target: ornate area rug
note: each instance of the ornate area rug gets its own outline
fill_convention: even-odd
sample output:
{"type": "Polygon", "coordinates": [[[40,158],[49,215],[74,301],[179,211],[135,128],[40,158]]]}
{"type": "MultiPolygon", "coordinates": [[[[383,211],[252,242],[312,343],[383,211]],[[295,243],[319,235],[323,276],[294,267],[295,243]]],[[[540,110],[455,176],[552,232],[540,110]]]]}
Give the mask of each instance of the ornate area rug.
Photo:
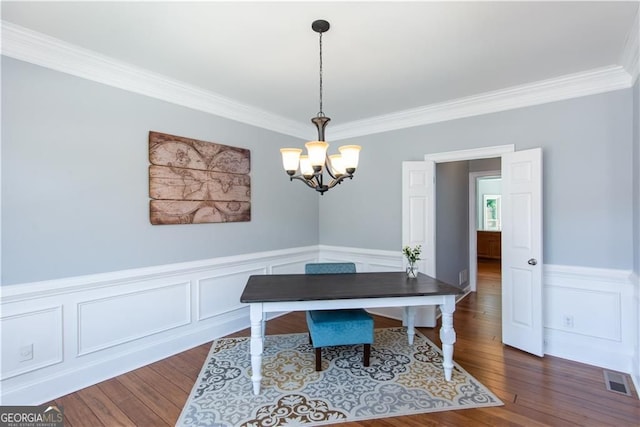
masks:
{"type": "Polygon", "coordinates": [[[496,396],[454,362],[452,381],[444,381],[441,350],[425,337],[417,332],[412,346],[408,345],[406,328],[376,329],[369,367],[362,366],[362,345],[323,348],[323,371],[315,372],[314,351],[306,334],[266,335],[263,356],[263,374],[261,394],[255,397],[252,390],[249,338],[224,338],[214,341],[208,357],[177,423],[178,426],[272,426],[317,425],[431,412],[503,405],[496,396]]]}

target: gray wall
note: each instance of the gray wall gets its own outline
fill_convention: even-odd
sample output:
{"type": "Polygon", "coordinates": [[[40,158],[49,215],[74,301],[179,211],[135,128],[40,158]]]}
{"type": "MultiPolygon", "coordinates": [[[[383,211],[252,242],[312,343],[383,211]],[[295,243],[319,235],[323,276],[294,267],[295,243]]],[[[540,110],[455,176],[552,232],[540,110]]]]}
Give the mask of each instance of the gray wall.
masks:
{"type": "Polygon", "coordinates": [[[110,87],[11,59],[2,56],[2,285],[211,258],[215,257],[318,244],[318,196],[299,183],[291,183],[282,169],[278,148],[287,145],[302,145],[297,139],[110,87]],[[252,221],[243,223],[151,226],[149,221],[148,170],[148,134],[151,130],[251,149],[252,221]]]}
{"type": "Polygon", "coordinates": [[[545,262],[553,264],[629,269],[633,267],[632,216],[632,89],[627,89],[597,95],[361,137],[339,142],[360,144],[363,148],[360,167],[352,181],[320,202],[320,242],[324,244],[401,251],[401,162],[408,160],[424,160],[424,154],[509,144],[515,144],[517,150],[539,147],[543,150],[543,192],[544,250],[545,262]]]}
{"type": "MultiPolygon", "coordinates": [[[[633,246],[634,250],[633,269],[636,279],[636,285],[635,296],[637,305],[636,309],[636,313],[640,313],[640,289],[637,282],[640,271],[640,79],[637,78],[633,87],[633,106],[632,110],[633,114],[632,146],[633,172],[632,194],[633,212],[633,246]]],[[[634,355],[633,372],[636,379],[640,377],[640,316],[637,316],[637,332],[634,355]]]]}
{"type": "Polygon", "coordinates": [[[469,268],[469,221],[468,217],[469,207],[469,185],[468,181],[469,167],[469,161],[453,162],[436,164],[436,244],[437,248],[436,261],[436,275],[438,279],[457,286],[459,282],[459,272],[469,268]]]}
{"type": "Polygon", "coordinates": [[[422,160],[426,154],[514,143],[518,150],[542,146],[544,157],[544,247],[546,263],[626,269],[634,268],[633,245],[638,246],[638,233],[633,233],[633,217],[640,209],[633,201],[633,161],[638,169],[638,137],[632,133],[638,119],[632,116],[638,88],[625,90],[333,142],[332,146],[353,143],[362,144],[361,163],[353,181],[348,181],[321,197],[297,182],[290,183],[282,171],[278,147],[302,142],[285,136],[3,57],[2,68],[2,284],[10,284],[315,244],[401,251],[401,162],[407,160],[422,160]],[[252,155],[252,222],[174,226],[150,226],[148,218],[147,133],[152,130],[248,148],[252,155]]]}
{"type": "Polygon", "coordinates": [[[469,161],[469,172],[495,171],[501,171],[501,157],[494,157],[496,158],[477,159],[469,161]]]}

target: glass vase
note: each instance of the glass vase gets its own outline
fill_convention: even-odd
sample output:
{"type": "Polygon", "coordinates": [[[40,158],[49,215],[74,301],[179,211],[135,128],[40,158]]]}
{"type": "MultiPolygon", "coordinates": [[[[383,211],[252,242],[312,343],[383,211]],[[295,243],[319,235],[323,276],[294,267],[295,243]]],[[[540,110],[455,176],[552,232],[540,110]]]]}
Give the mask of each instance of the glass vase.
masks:
{"type": "Polygon", "coordinates": [[[409,279],[410,278],[416,278],[418,274],[418,266],[414,264],[409,264],[406,269],[406,273],[409,279]]]}

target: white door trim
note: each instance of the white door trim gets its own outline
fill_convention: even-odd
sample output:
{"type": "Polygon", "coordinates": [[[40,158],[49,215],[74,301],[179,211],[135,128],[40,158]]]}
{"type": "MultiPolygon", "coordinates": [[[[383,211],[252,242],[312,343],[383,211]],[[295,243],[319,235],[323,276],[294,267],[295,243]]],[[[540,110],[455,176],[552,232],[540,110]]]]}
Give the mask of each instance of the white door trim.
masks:
{"type": "MultiPolygon", "coordinates": [[[[443,163],[455,161],[473,160],[487,158],[500,157],[505,153],[510,153],[515,151],[515,144],[506,144],[508,145],[495,146],[439,153],[425,154],[424,158],[426,163],[443,163]]],[[[434,271],[427,270],[426,274],[431,275],[435,278],[436,253],[435,249],[436,245],[435,215],[436,209],[435,201],[436,197],[436,187],[434,181],[433,194],[427,201],[428,205],[427,210],[430,214],[426,226],[426,239],[427,245],[425,252],[433,264],[434,271]]],[[[432,175],[435,177],[435,167],[432,175]]]]}
{"type": "Polygon", "coordinates": [[[486,171],[470,172],[469,175],[469,278],[469,290],[474,293],[477,289],[477,244],[476,221],[478,213],[477,212],[477,179],[481,177],[501,176],[501,170],[494,170],[490,171],[486,171]]]}
{"type": "Polygon", "coordinates": [[[425,160],[433,161],[436,163],[442,163],[455,161],[472,160],[485,158],[500,157],[505,153],[515,152],[515,144],[509,144],[505,145],[471,149],[437,153],[425,154],[425,160]]]}

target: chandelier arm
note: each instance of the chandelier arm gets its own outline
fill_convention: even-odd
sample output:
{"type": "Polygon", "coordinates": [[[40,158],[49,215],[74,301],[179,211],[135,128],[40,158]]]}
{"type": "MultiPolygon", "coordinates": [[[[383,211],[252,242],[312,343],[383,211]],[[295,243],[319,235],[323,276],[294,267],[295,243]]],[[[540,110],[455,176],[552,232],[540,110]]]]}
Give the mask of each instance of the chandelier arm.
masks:
{"type": "Polygon", "coordinates": [[[329,183],[328,188],[330,189],[334,187],[342,182],[342,179],[334,179],[329,183]]]}
{"type": "Polygon", "coordinates": [[[340,184],[346,179],[352,179],[353,177],[353,175],[345,174],[347,175],[343,175],[331,181],[329,185],[328,186],[327,185],[328,189],[332,188],[338,184],[340,184]]]}
{"type": "Polygon", "coordinates": [[[323,183],[324,178],[322,168],[321,170],[314,174],[318,187],[322,188],[324,186],[323,183]]]}
{"type": "Polygon", "coordinates": [[[316,185],[314,188],[323,195],[330,187],[324,184],[324,176],[322,170],[319,171],[313,174],[316,181],[316,185]]]}
{"type": "Polygon", "coordinates": [[[311,179],[306,179],[304,176],[300,175],[290,176],[290,181],[293,181],[294,179],[299,180],[306,184],[309,187],[315,189],[317,186],[316,182],[311,179]]]}
{"type": "Polygon", "coordinates": [[[325,160],[325,168],[330,176],[333,180],[334,180],[338,178],[332,173],[332,164],[330,158],[327,156],[325,160]]]}

